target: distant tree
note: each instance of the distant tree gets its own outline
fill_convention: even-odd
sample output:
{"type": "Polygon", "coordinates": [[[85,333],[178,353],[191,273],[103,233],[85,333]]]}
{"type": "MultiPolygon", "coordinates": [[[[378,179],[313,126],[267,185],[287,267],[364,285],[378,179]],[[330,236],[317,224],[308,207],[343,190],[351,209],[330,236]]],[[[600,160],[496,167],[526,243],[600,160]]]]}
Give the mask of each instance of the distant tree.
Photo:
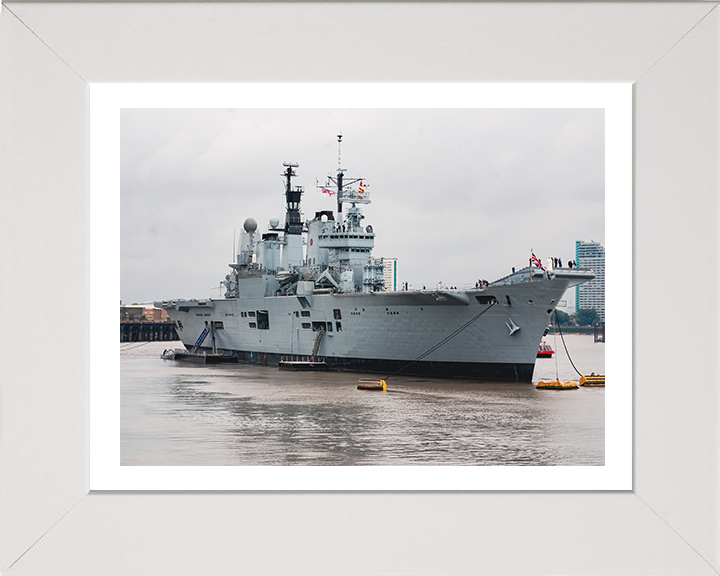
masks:
{"type": "Polygon", "coordinates": [[[556,310],[555,312],[557,316],[557,323],[560,325],[568,325],[572,323],[572,319],[570,315],[566,313],[559,310],[556,310]]]}
{"type": "Polygon", "coordinates": [[[592,325],[599,322],[599,317],[595,309],[578,309],[575,315],[576,323],[581,326],[592,325]]]}

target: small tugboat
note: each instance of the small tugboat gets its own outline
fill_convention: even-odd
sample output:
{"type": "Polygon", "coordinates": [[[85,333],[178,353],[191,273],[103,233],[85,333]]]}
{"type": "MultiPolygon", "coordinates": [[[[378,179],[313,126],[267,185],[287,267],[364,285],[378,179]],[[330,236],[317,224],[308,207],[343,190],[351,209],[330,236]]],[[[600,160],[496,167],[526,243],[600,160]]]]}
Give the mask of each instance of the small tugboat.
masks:
{"type": "Polygon", "coordinates": [[[551,346],[547,342],[543,340],[540,345],[537,354],[537,358],[550,358],[553,356],[554,352],[551,346]]]}

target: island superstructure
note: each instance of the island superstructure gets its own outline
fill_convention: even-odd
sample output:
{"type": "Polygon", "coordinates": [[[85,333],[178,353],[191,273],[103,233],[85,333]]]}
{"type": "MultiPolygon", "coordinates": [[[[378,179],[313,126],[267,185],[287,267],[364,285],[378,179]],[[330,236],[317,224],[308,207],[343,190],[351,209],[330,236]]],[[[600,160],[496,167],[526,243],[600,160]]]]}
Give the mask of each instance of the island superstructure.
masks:
{"type": "Polygon", "coordinates": [[[321,358],[331,369],[388,374],[398,372],[409,375],[531,382],[538,348],[553,311],[568,287],[593,279],[593,271],[580,269],[547,270],[530,266],[473,289],[384,290],[384,259],[372,256],[376,235],[372,225],[363,225],[362,205],[371,203],[368,185],[362,178],[349,178],[340,166],[320,189],[336,197],[338,210],[322,210],[303,223],[300,207],[304,189],[293,184],[298,164],[285,162],[283,173],[286,214],[284,227],[273,218],[266,232],[259,233],[256,220],[246,218],[230,273],[223,280],[225,296],[217,299],[169,300],[154,303],[168,312],[186,349],[195,352],[221,352],[242,362],[276,365],[283,359],[321,358]]]}

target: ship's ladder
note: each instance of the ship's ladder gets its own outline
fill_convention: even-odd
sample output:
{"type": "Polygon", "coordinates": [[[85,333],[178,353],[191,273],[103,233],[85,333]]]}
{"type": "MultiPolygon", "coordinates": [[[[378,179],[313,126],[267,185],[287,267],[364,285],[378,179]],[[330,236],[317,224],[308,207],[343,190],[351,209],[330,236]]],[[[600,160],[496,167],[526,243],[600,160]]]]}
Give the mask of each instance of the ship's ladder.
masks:
{"type": "Polygon", "coordinates": [[[325,331],[323,328],[319,328],[317,331],[315,340],[311,356],[311,362],[314,362],[316,356],[319,350],[325,331]]]}

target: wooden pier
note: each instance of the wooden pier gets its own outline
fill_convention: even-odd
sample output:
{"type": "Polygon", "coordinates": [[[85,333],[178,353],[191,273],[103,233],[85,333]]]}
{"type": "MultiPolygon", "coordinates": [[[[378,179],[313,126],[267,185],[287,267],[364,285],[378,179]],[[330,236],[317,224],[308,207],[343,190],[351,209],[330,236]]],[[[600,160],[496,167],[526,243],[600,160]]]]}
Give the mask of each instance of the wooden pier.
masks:
{"type": "Polygon", "coordinates": [[[176,332],[174,323],[170,322],[120,322],[120,342],[162,341],[175,341],[180,340],[176,332]]]}

